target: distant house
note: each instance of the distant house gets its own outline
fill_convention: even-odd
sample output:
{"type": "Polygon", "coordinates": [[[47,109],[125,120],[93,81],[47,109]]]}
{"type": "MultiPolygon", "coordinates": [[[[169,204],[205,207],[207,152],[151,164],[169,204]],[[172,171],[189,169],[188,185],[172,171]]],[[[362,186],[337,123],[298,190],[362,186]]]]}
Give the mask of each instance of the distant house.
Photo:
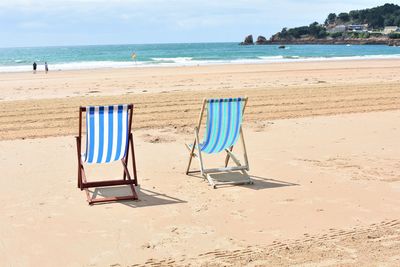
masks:
{"type": "Polygon", "coordinates": [[[359,25],[347,25],[347,31],[356,32],[364,32],[368,30],[368,24],[361,24],[359,25]]]}
{"type": "Polygon", "coordinates": [[[400,27],[396,26],[386,26],[383,31],[383,33],[387,35],[388,34],[395,32],[400,32],[400,27]]]}
{"type": "Polygon", "coordinates": [[[338,25],[334,27],[327,30],[328,33],[341,33],[346,31],[346,26],[344,25],[338,25]]]}

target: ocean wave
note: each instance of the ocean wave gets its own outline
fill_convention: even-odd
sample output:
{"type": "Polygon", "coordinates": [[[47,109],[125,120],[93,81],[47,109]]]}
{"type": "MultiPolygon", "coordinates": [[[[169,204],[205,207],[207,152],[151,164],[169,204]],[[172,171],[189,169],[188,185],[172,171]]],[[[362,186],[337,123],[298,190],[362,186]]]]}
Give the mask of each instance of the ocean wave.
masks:
{"type": "MultiPolygon", "coordinates": [[[[190,57],[164,58],[154,58],[150,61],[91,61],[77,62],[53,64],[49,64],[50,71],[73,70],[95,69],[114,68],[154,67],[163,67],[186,66],[220,65],[221,64],[259,64],[268,63],[291,62],[314,61],[327,61],[356,60],[379,59],[400,59],[400,54],[393,54],[389,55],[375,55],[353,56],[337,56],[315,57],[287,56],[259,56],[256,58],[250,58],[214,60],[206,60],[194,59],[190,57]]],[[[24,72],[32,70],[32,64],[20,65],[6,65],[0,66],[0,72],[24,72]]],[[[38,71],[44,70],[44,64],[38,64],[38,71]]]]}
{"type": "Polygon", "coordinates": [[[392,54],[390,55],[372,55],[352,56],[330,56],[320,57],[322,56],[316,57],[293,57],[289,58],[285,57],[283,61],[333,61],[358,60],[379,59],[396,59],[400,58],[400,54],[392,54]]]}
{"type": "Polygon", "coordinates": [[[274,60],[279,59],[277,60],[282,59],[284,58],[284,57],[280,55],[276,56],[258,56],[258,59],[267,60],[274,60]]]}
{"type": "MultiPolygon", "coordinates": [[[[129,62],[107,61],[85,61],[83,62],[73,62],[67,63],[49,64],[50,71],[73,70],[93,69],[112,68],[127,68],[141,65],[141,62],[129,62]]],[[[17,72],[32,71],[32,65],[30,64],[27,65],[0,66],[0,72],[17,72]]],[[[37,69],[39,71],[44,70],[44,64],[38,64],[37,69]]]]}
{"type": "Polygon", "coordinates": [[[151,58],[151,60],[159,62],[169,62],[182,63],[191,61],[194,59],[191,57],[179,57],[163,58],[159,58],[155,57],[157,58],[151,58]]]}

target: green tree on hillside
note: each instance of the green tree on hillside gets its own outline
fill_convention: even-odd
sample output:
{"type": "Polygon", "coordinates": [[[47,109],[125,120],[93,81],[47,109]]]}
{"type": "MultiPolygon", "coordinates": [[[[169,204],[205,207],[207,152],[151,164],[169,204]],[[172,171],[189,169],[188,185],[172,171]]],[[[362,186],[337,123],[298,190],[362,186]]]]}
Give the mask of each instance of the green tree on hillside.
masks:
{"type": "Polygon", "coordinates": [[[360,12],[358,10],[354,10],[349,12],[349,16],[351,21],[359,21],[360,17],[360,12]]]}
{"type": "Polygon", "coordinates": [[[344,13],[340,13],[337,17],[341,22],[345,23],[349,21],[350,21],[350,17],[348,13],[342,12],[344,13]]]}
{"type": "Polygon", "coordinates": [[[330,13],[325,21],[331,24],[368,24],[370,28],[379,29],[383,28],[385,26],[400,26],[400,6],[395,4],[387,4],[373,8],[361,10],[353,10],[348,13],[340,13],[333,21],[333,17],[330,13]]]}
{"type": "Polygon", "coordinates": [[[325,27],[324,27],[317,22],[313,22],[315,23],[310,24],[308,28],[308,34],[311,36],[318,38],[323,38],[327,36],[325,27]]]}
{"type": "Polygon", "coordinates": [[[289,29],[285,28],[281,29],[283,30],[277,34],[280,39],[289,39],[296,38],[294,39],[300,38],[303,36],[308,36],[316,38],[325,38],[327,35],[326,28],[318,23],[319,22],[315,22],[307,26],[303,26],[289,29]]]}
{"type": "Polygon", "coordinates": [[[325,21],[325,25],[329,25],[334,23],[335,22],[337,17],[335,13],[330,13],[325,21]]]}
{"type": "MultiPolygon", "coordinates": [[[[330,13],[325,20],[325,26],[332,25],[347,24],[368,24],[370,29],[381,29],[387,26],[400,26],[400,6],[395,4],[387,4],[373,8],[360,10],[353,10],[348,13],[342,12],[337,15],[334,13],[330,13]]],[[[292,28],[283,28],[281,32],[277,33],[276,37],[283,39],[295,39],[303,37],[326,38],[328,34],[325,27],[317,22],[313,22],[308,26],[304,26],[292,28]]],[[[355,38],[367,38],[370,36],[374,36],[377,34],[370,34],[364,33],[354,35],[355,38]]],[[[347,32],[343,34],[329,34],[332,37],[346,36],[347,32]]]]}

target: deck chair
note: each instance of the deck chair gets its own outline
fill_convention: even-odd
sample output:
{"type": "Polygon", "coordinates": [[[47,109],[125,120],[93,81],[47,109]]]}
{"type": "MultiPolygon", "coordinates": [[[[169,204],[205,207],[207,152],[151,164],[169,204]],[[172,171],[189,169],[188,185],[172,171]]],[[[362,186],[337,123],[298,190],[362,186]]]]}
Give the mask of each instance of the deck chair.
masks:
{"type": "Polygon", "coordinates": [[[186,145],[190,153],[189,161],[186,174],[199,173],[215,188],[219,185],[234,184],[251,184],[253,183],[247,173],[249,167],[246,148],[242,128],[242,120],[247,101],[247,97],[245,98],[204,99],[200,114],[198,125],[195,129],[195,139],[192,145],[186,145]],[[213,154],[222,152],[226,152],[225,167],[219,168],[205,169],[202,152],[209,154],[213,154]],[[211,174],[221,172],[231,172],[234,171],[239,171],[243,173],[245,178],[237,181],[231,181],[219,182],[212,178],[211,174]],[[243,166],[232,151],[234,146],[240,138],[243,146],[244,156],[244,164],[243,166]],[[207,118],[205,134],[202,143],[199,139],[199,131],[206,106],[207,106],[207,118]],[[200,170],[191,171],[190,168],[193,156],[199,160],[200,170]],[[231,157],[236,166],[228,167],[229,160],[231,157]]]}
{"type": "Polygon", "coordinates": [[[79,136],[76,136],[78,163],[78,188],[86,191],[87,200],[90,205],[100,202],[104,202],[126,200],[138,200],[134,185],[137,185],[137,177],[133,139],[131,131],[133,104],[126,104],[122,105],[100,106],[79,107],[79,136]],[[108,180],[88,182],[85,175],[84,164],[101,164],[113,162],[121,160],[123,168],[123,178],[119,180],[108,180]],[[91,197],[88,188],[97,187],[117,186],[118,185],[129,185],[132,194],[125,196],[105,197],[99,198],[91,197]],[[81,153],[82,123],[82,114],[86,112],[86,148],[85,153],[81,153]],[[133,174],[132,180],[128,167],[129,148],[131,149],[133,174]]]}

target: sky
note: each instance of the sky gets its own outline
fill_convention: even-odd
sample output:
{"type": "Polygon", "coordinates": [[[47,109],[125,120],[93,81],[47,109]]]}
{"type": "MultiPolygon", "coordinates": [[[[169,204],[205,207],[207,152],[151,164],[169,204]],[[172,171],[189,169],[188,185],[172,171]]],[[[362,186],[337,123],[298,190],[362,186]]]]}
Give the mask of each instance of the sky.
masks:
{"type": "Polygon", "coordinates": [[[24,47],[39,46],[70,45],[168,43],[193,42],[241,42],[247,34],[252,34],[256,38],[259,34],[268,37],[284,28],[307,25],[315,21],[323,22],[329,13],[347,12],[351,10],[369,8],[384,4],[385,2],[400,4],[400,1],[358,0],[217,0],[210,1],[204,0],[70,0],[0,0],[0,47],[11,47],[20,46],[24,47]]]}

